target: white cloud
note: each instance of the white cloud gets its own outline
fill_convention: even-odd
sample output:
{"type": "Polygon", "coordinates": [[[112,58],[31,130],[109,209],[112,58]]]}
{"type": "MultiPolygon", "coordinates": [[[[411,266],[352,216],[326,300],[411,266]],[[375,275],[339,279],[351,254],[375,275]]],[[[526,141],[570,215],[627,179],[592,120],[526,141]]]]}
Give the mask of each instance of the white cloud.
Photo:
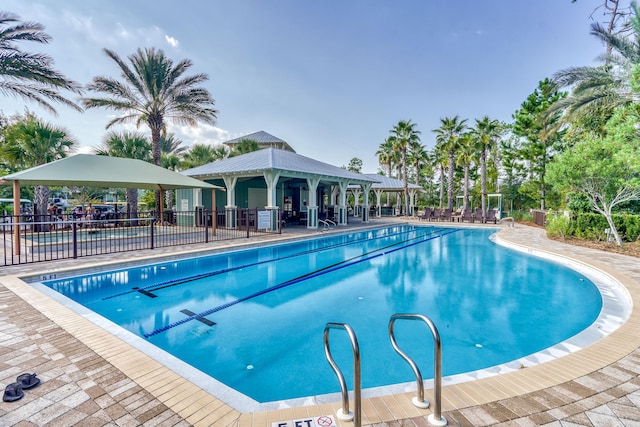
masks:
{"type": "Polygon", "coordinates": [[[179,41],[173,37],[171,37],[167,35],[165,35],[165,39],[169,45],[175,48],[176,47],[178,47],[179,43],[179,41]]]}
{"type": "Polygon", "coordinates": [[[186,126],[169,126],[169,132],[174,132],[177,137],[183,140],[185,145],[190,147],[195,144],[219,145],[228,140],[234,138],[229,131],[207,124],[200,124],[194,127],[186,126]]]}
{"type": "Polygon", "coordinates": [[[94,147],[92,146],[80,146],[76,148],[76,152],[73,154],[93,154],[94,147]]]}

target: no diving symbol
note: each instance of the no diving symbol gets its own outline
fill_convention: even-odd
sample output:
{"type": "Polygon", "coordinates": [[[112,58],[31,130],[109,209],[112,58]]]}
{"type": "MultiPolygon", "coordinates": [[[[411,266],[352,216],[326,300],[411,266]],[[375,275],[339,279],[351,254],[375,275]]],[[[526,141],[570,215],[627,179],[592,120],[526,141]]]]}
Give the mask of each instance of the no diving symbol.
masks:
{"type": "Polygon", "coordinates": [[[331,417],[323,416],[322,416],[317,418],[316,422],[317,426],[322,427],[329,427],[335,424],[331,417]]]}

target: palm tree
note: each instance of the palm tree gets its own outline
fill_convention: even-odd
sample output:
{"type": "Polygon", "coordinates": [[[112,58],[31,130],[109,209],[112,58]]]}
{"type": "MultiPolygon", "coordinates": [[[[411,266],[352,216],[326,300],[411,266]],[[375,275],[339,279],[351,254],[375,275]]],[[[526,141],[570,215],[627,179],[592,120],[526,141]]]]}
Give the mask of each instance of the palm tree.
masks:
{"type": "Polygon", "coordinates": [[[487,181],[486,166],[487,156],[495,147],[503,131],[503,127],[499,121],[494,119],[490,119],[487,115],[480,119],[476,119],[475,126],[472,130],[472,134],[475,141],[477,150],[480,154],[481,191],[481,204],[483,221],[486,217],[487,201],[487,181]]]}
{"type": "Polygon", "coordinates": [[[460,139],[466,128],[466,119],[460,120],[459,116],[457,116],[450,118],[441,118],[441,126],[433,131],[437,134],[436,139],[436,143],[441,146],[442,150],[446,151],[448,155],[448,185],[447,189],[448,201],[448,208],[453,209],[455,162],[455,155],[456,151],[460,146],[460,139]]]}
{"type": "MultiPolygon", "coordinates": [[[[101,145],[93,150],[97,155],[101,155],[115,157],[121,157],[142,160],[147,162],[151,161],[151,145],[146,137],[142,134],[138,132],[108,132],[105,136],[101,145]]],[[[138,193],[137,189],[128,188],[126,191],[127,211],[131,218],[137,218],[138,193]]]]}
{"type": "Polygon", "coordinates": [[[181,168],[184,169],[189,169],[223,159],[227,156],[227,148],[223,145],[218,147],[204,144],[194,144],[191,148],[182,155],[181,168]]]}
{"type": "Polygon", "coordinates": [[[554,83],[560,88],[573,87],[571,95],[556,102],[549,110],[549,114],[553,116],[560,111],[565,112],[565,121],[571,122],[583,117],[605,114],[608,118],[618,106],[639,101],[638,94],[633,82],[637,80],[637,66],[640,62],[640,18],[638,14],[638,6],[632,1],[633,16],[628,20],[632,30],[631,34],[612,33],[597,22],[592,24],[591,34],[599,39],[608,46],[608,53],[602,57],[602,65],[594,66],[571,67],[560,71],[553,76],[554,83]]]}
{"type": "MultiPolygon", "coordinates": [[[[192,76],[183,76],[192,65],[191,60],[182,60],[176,64],[164,54],[163,50],[148,49],[139,50],[128,57],[130,66],[113,51],[105,49],[106,55],[120,67],[122,81],[104,76],[96,76],[88,87],[90,91],[104,93],[105,97],[88,97],[81,100],[86,109],[101,107],[121,112],[122,116],[113,119],[105,125],[107,129],[116,124],[133,122],[139,125],[143,123],[147,124],[151,131],[152,153],[153,163],[161,166],[161,133],[166,131],[166,119],[172,120],[174,123],[194,126],[201,122],[214,124],[217,112],[213,107],[215,102],[208,91],[200,85],[209,79],[206,74],[196,74],[192,76]]],[[[156,191],[156,202],[161,214],[163,207],[161,193],[156,191]]]]}
{"type": "MultiPolygon", "coordinates": [[[[2,129],[0,141],[0,156],[14,169],[24,169],[45,164],[66,157],[74,151],[75,140],[65,129],[54,126],[39,119],[33,113],[27,113],[23,116],[17,117],[15,121],[2,129]]],[[[49,187],[40,185],[35,187],[35,201],[36,213],[46,213],[49,196],[49,187]]]]}
{"type": "Polygon", "coordinates": [[[233,157],[241,155],[260,150],[258,142],[252,139],[247,138],[243,138],[236,144],[228,155],[228,157],[233,157]]]}
{"type": "Polygon", "coordinates": [[[470,169],[476,154],[473,137],[471,132],[467,132],[460,137],[460,146],[456,154],[456,162],[463,167],[464,174],[463,193],[463,203],[462,210],[466,212],[469,207],[469,198],[470,176],[470,169]]]}
{"type": "Polygon", "coordinates": [[[57,111],[49,101],[60,103],[71,107],[77,110],[82,110],[78,105],[60,95],[59,90],[67,90],[77,94],[81,93],[81,85],[67,78],[61,73],[52,68],[54,59],[44,54],[34,54],[23,52],[18,47],[17,42],[28,41],[47,44],[50,40],[50,36],[45,33],[42,25],[30,22],[20,22],[17,16],[4,12],[0,12],[0,92],[6,95],[17,96],[29,101],[35,102],[55,115],[57,111]]]}
{"type": "Polygon", "coordinates": [[[410,122],[412,120],[399,121],[390,132],[392,134],[389,138],[392,142],[395,151],[401,154],[400,158],[401,172],[403,183],[403,187],[405,210],[405,215],[408,215],[409,211],[408,188],[407,163],[407,151],[408,147],[420,141],[420,132],[414,128],[418,125],[410,122]]]}
{"type": "Polygon", "coordinates": [[[174,155],[178,155],[184,152],[189,148],[181,145],[185,142],[173,134],[174,133],[169,133],[165,135],[161,135],[160,141],[160,145],[161,155],[164,153],[174,155]]]}
{"type": "MultiPolygon", "coordinates": [[[[178,170],[181,161],[179,155],[187,150],[187,146],[182,146],[183,141],[175,136],[172,132],[165,135],[161,135],[160,147],[161,151],[161,167],[174,171],[178,170]]],[[[165,203],[168,209],[172,209],[174,200],[174,190],[167,190],[165,194],[165,203]]]]}
{"type": "MultiPolygon", "coordinates": [[[[429,153],[420,142],[415,142],[409,146],[409,151],[407,154],[407,160],[414,168],[413,172],[414,176],[414,183],[424,188],[422,184],[423,180],[422,177],[423,171],[425,171],[427,166],[431,160],[431,157],[429,153]]],[[[420,196],[418,195],[418,201],[420,196]]]]}
{"type": "Polygon", "coordinates": [[[383,143],[381,143],[378,149],[375,154],[378,158],[379,164],[386,166],[387,177],[392,177],[392,161],[394,157],[393,152],[393,142],[388,136],[383,143]]]}

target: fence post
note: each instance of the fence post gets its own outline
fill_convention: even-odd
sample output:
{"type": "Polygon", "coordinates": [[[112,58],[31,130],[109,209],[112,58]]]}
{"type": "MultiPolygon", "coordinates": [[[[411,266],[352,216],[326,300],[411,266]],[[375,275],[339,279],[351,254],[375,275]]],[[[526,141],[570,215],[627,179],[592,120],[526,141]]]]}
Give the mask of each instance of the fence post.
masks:
{"type": "Polygon", "coordinates": [[[154,223],[156,218],[152,217],[150,221],[150,249],[154,249],[154,223]]]}
{"type": "Polygon", "coordinates": [[[212,235],[215,236],[216,236],[217,228],[217,209],[215,208],[213,209],[212,210],[212,235]]]}
{"type": "Polygon", "coordinates": [[[77,222],[73,220],[72,227],[72,239],[73,255],[73,259],[77,259],[78,255],[77,250],[77,222]]]}
{"type": "Polygon", "coordinates": [[[209,231],[208,216],[208,212],[205,208],[203,212],[204,217],[204,221],[205,225],[204,230],[205,228],[205,243],[208,243],[209,241],[209,231]]]}

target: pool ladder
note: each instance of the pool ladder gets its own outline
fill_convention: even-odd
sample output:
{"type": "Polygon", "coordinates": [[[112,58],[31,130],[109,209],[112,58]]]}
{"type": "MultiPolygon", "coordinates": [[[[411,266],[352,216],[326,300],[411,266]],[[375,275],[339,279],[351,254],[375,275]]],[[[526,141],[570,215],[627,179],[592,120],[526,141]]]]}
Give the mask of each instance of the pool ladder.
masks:
{"type": "MultiPolygon", "coordinates": [[[[338,418],[345,421],[354,420],[354,427],[361,427],[361,384],[360,353],[357,338],[351,326],[347,324],[330,322],[325,326],[324,337],[325,354],[329,363],[334,371],[340,384],[342,399],[342,408],[337,411],[338,418]],[[348,392],[344,376],[332,357],[329,342],[329,333],[330,329],[344,329],[348,334],[352,348],[354,363],[354,411],[350,411],[348,392]]],[[[396,320],[404,319],[409,320],[421,320],[426,323],[430,330],[434,341],[434,412],[428,416],[428,420],[431,425],[441,427],[447,425],[447,419],[441,415],[441,343],[438,331],[434,323],[426,316],[419,314],[402,314],[398,313],[391,316],[388,327],[390,340],[394,349],[411,367],[416,378],[417,388],[417,395],[411,400],[417,408],[429,408],[429,402],[424,399],[424,390],[421,372],[416,364],[397,344],[394,332],[394,325],[396,320]]]]}

